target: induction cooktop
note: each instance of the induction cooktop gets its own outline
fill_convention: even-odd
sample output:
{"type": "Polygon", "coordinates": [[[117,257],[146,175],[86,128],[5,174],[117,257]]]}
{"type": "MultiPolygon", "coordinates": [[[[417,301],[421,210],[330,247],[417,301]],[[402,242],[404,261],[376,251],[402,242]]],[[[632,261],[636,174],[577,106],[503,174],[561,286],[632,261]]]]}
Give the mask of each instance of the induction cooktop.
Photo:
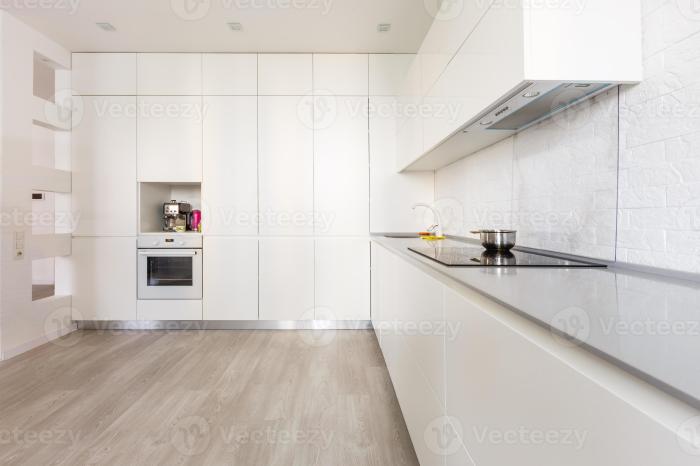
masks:
{"type": "Polygon", "coordinates": [[[557,257],[514,250],[507,252],[493,252],[477,247],[450,247],[416,248],[410,247],[409,250],[449,267],[532,267],[555,268],[605,268],[607,265],[577,260],[562,259],[557,257]]]}

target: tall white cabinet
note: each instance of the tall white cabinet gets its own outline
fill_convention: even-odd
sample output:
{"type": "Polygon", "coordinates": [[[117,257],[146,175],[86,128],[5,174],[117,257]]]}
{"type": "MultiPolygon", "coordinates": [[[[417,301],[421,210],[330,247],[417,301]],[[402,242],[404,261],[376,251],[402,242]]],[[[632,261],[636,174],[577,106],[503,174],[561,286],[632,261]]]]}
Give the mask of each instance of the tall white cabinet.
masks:
{"type": "Polygon", "coordinates": [[[432,200],[432,174],[390,175],[414,180],[403,185],[398,181],[384,190],[397,151],[391,144],[394,115],[373,112],[370,98],[394,98],[407,57],[403,56],[354,54],[286,54],[92,53],[75,55],[74,87],[86,105],[81,120],[73,129],[74,205],[80,216],[75,232],[78,253],[75,258],[78,301],[85,303],[90,318],[125,320],[135,319],[136,276],[122,273],[136,253],[133,239],[137,236],[138,186],[180,185],[200,194],[203,214],[204,264],[202,314],[204,320],[326,320],[357,321],[370,319],[370,269],[369,232],[411,229],[394,219],[411,217],[409,202],[432,200]],[[112,278],[126,289],[119,301],[123,313],[94,299],[100,295],[110,296],[112,278]],[[119,267],[99,268],[112,256],[105,248],[119,250],[119,267]],[[412,197],[406,195],[420,183],[428,187],[412,197]],[[375,191],[396,201],[369,198],[375,191]],[[117,274],[128,277],[127,284],[117,274]]]}

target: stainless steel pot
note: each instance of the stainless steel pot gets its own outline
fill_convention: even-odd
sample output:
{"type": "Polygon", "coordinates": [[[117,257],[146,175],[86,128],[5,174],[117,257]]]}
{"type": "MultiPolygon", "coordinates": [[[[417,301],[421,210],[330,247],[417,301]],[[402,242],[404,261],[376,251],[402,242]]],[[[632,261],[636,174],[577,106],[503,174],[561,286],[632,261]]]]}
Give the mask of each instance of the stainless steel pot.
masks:
{"type": "Polygon", "coordinates": [[[513,230],[476,230],[470,232],[473,234],[479,234],[481,241],[483,247],[490,251],[508,251],[516,245],[516,239],[517,231],[513,230]]]}

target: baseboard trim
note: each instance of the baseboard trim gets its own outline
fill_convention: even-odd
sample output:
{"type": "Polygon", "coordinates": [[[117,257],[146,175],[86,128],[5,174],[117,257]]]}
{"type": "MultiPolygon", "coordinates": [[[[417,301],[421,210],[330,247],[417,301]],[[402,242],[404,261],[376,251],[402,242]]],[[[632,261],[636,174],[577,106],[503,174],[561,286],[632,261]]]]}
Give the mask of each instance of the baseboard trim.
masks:
{"type": "Polygon", "coordinates": [[[165,331],[210,330],[369,330],[373,329],[371,321],[77,321],[78,328],[82,330],[100,330],[104,331],[115,330],[161,330],[165,331]]]}
{"type": "Polygon", "coordinates": [[[79,328],[74,324],[72,326],[53,331],[46,335],[27,342],[23,344],[6,350],[0,353],[0,360],[4,361],[15,357],[34,349],[46,344],[52,341],[67,335],[77,330],[79,328]]]}

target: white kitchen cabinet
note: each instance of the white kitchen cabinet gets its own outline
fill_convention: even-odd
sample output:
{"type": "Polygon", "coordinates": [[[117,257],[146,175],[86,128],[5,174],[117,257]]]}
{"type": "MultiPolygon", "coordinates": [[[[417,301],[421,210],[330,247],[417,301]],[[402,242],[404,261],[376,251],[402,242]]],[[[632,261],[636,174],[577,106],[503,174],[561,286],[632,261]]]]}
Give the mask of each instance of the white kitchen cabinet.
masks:
{"type": "Polygon", "coordinates": [[[313,83],[315,95],[356,96],[368,96],[368,54],[313,54],[313,83]]]}
{"type": "Polygon", "coordinates": [[[341,321],[345,320],[366,321],[370,320],[370,252],[369,239],[346,239],[331,238],[327,239],[317,239],[315,243],[315,304],[317,311],[316,320],[334,320],[341,321]]]}
{"type": "Polygon", "coordinates": [[[400,92],[402,83],[406,76],[415,57],[415,54],[369,54],[369,96],[398,96],[400,92]]]}
{"type": "Polygon", "coordinates": [[[204,240],[203,289],[203,319],[211,321],[235,321],[240,320],[249,321],[258,319],[258,240],[254,239],[230,237],[215,237],[205,236],[204,240]]]}
{"type": "Polygon", "coordinates": [[[79,236],[133,236],[137,235],[136,218],[133,208],[136,204],[137,193],[136,174],[136,119],[133,113],[124,110],[129,108],[136,109],[136,97],[91,97],[83,96],[84,110],[79,120],[74,123],[72,134],[72,207],[74,218],[73,234],[79,236]]]}
{"type": "Polygon", "coordinates": [[[171,96],[138,97],[138,142],[137,149],[138,171],[138,180],[144,182],[164,182],[177,183],[202,181],[202,127],[204,111],[201,97],[171,96]]]}
{"type": "Polygon", "coordinates": [[[137,71],[137,85],[138,95],[177,96],[202,95],[202,55],[197,53],[139,53],[137,59],[138,66],[137,71]]]}
{"type": "Polygon", "coordinates": [[[203,178],[204,182],[202,187],[203,229],[208,235],[257,235],[258,229],[256,217],[258,210],[258,155],[257,132],[257,98],[253,96],[207,96],[203,98],[206,111],[203,129],[203,178]]]}
{"type": "Polygon", "coordinates": [[[311,54],[259,54],[258,59],[258,94],[262,96],[300,96],[310,94],[313,89],[313,65],[311,54]]]}
{"type": "Polygon", "coordinates": [[[367,235],[369,231],[369,182],[368,125],[366,109],[367,98],[353,97],[316,96],[315,101],[316,115],[315,119],[314,142],[315,163],[314,168],[314,189],[317,223],[315,231],[316,235],[367,235]],[[328,113],[322,118],[319,114],[319,109],[327,109],[328,113]]]}
{"type": "Polygon", "coordinates": [[[137,316],[139,321],[202,321],[202,300],[139,300],[137,303],[137,316]]]}
{"type": "Polygon", "coordinates": [[[136,237],[108,237],[92,238],[83,237],[72,239],[72,256],[61,261],[69,269],[61,272],[68,272],[72,286],[73,320],[91,320],[100,321],[119,320],[123,321],[136,320],[137,292],[137,270],[136,237]]]}
{"type": "Polygon", "coordinates": [[[266,238],[259,241],[259,284],[260,290],[259,319],[264,321],[277,320],[287,321],[314,320],[315,316],[314,293],[314,240],[305,238],[266,238]]]}
{"type": "Polygon", "coordinates": [[[396,162],[398,153],[396,132],[399,119],[392,110],[396,107],[397,101],[395,97],[370,97],[370,107],[378,111],[371,114],[369,123],[371,137],[369,142],[370,160],[370,231],[374,233],[385,232],[400,232],[421,231],[426,228],[421,216],[417,215],[412,208],[416,203],[431,203],[434,198],[434,172],[396,173],[396,162]]]}
{"type": "Polygon", "coordinates": [[[688,465],[698,462],[680,448],[675,426],[669,427],[654,417],[670,409],[674,414],[681,402],[646,399],[642,404],[653,405],[653,409],[634,406],[643,398],[636,395],[646,390],[644,383],[579,348],[575,348],[553,338],[548,332],[473,292],[458,292],[445,288],[445,311],[447,323],[459,329],[454,338],[448,338],[446,343],[447,415],[457,419],[463,428],[463,442],[476,464],[520,464],[525,465],[564,464],[572,466],[599,464],[630,464],[648,466],[661,464],[688,465]]]}
{"type": "Polygon", "coordinates": [[[258,114],[259,169],[260,197],[259,209],[261,217],[260,235],[293,235],[300,236],[313,234],[314,194],[314,160],[312,108],[313,97],[273,96],[271,97],[259,97],[258,114]]]}
{"type": "Polygon", "coordinates": [[[72,53],[71,86],[75,95],[100,95],[107,96],[136,95],[137,91],[137,57],[135,53],[72,53]]]}
{"type": "Polygon", "coordinates": [[[253,96],[257,95],[257,54],[239,54],[212,53],[203,55],[202,60],[203,95],[214,95],[253,96]]]}

